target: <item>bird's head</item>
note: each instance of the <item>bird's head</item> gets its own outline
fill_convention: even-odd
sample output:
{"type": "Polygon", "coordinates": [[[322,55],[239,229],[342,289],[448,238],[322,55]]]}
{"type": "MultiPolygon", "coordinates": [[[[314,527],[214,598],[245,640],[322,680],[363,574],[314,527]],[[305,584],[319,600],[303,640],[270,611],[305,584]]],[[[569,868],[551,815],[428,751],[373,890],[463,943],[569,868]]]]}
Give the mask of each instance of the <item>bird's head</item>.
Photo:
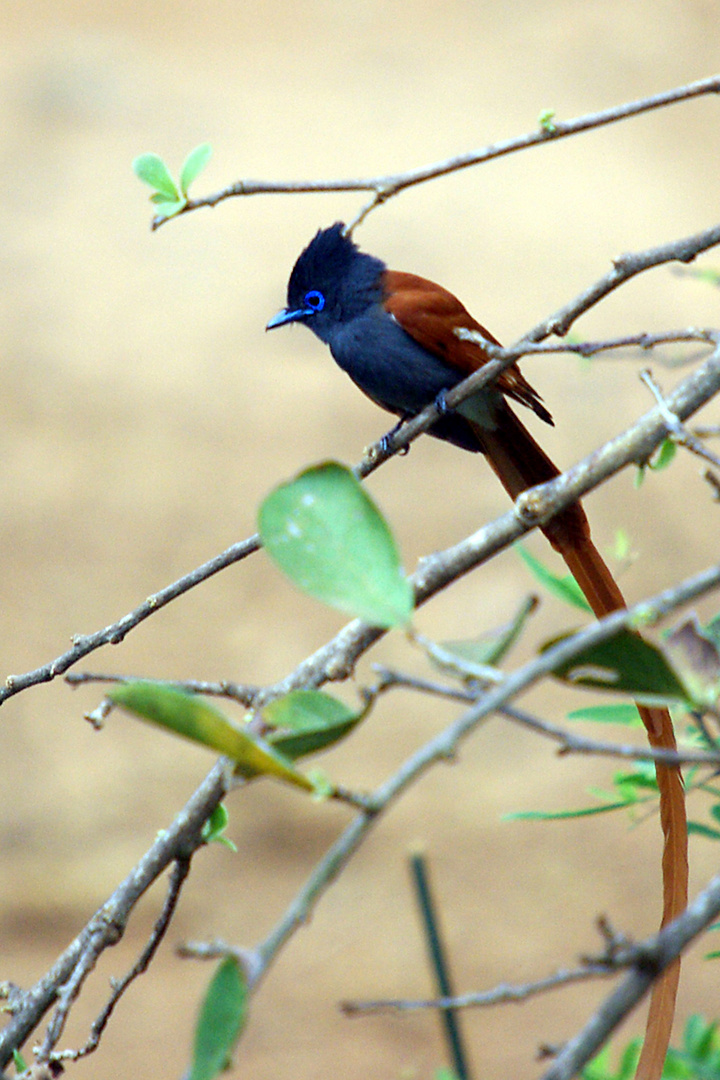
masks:
{"type": "Polygon", "coordinates": [[[268,322],[266,329],[271,329],[293,322],[305,323],[322,341],[329,342],[336,327],[364,313],[372,305],[382,301],[382,275],[386,266],[381,260],[361,252],[351,238],[345,234],[343,223],[339,222],[328,228],[319,231],[297,260],[288,282],[287,305],[268,322]]]}

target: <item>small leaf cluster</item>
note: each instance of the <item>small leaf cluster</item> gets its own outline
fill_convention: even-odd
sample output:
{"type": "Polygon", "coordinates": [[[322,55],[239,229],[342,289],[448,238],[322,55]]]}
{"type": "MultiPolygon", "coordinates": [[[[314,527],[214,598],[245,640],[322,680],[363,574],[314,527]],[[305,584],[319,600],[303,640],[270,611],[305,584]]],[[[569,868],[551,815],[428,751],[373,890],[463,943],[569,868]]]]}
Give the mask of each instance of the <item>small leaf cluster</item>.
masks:
{"type": "Polygon", "coordinates": [[[203,143],[193,149],[183,163],[177,185],[165,163],[156,153],[145,153],[135,158],[132,164],[133,171],[140,180],[154,189],[150,199],[154,204],[157,217],[164,220],[174,216],[183,210],[187,204],[190,186],[206,166],[212,153],[211,144],[203,143]]]}

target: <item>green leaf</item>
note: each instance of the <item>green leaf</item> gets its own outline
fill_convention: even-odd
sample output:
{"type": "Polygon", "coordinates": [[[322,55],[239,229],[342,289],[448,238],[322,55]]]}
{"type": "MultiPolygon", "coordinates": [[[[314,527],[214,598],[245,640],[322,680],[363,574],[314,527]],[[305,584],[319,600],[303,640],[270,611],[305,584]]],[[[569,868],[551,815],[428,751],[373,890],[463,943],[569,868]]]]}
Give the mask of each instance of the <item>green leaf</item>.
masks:
{"type": "Polygon", "coordinates": [[[496,666],[506,655],[521,633],[529,617],[537,606],[537,598],[529,597],[521,605],[513,619],[505,625],[486,632],[472,639],[444,641],[437,646],[420,635],[416,635],[416,640],[425,650],[431,662],[441,669],[469,678],[484,678],[488,675],[483,669],[496,666]]]}
{"type": "Polygon", "coordinates": [[[676,455],[677,449],[676,443],[670,438],[666,437],[661,444],[649,462],[649,467],[655,471],[660,471],[668,467],[676,455]]]}
{"type": "Polygon", "coordinates": [[[188,155],[183,164],[180,175],[180,189],[183,195],[187,196],[189,187],[206,166],[212,154],[212,146],[208,143],[203,143],[194,148],[188,155]]]}
{"type": "Polygon", "coordinates": [[[278,730],[268,735],[268,741],[288,759],[294,761],[300,757],[326,749],[350,733],[368,711],[367,707],[359,711],[351,709],[342,702],[327,693],[311,690],[295,690],[263,707],[263,718],[266,724],[278,730]]]}
{"type": "Polygon", "coordinates": [[[293,480],[280,486],[265,499],[259,511],[259,531],[267,552],[285,574],[302,590],[332,606],[377,626],[387,628],[407,624],[414,606],[413,589],[401,569],[397,547],[387,523],[351,471],[333,461],[309,468],[293,480]]]}
{"type": "Polygon", "coordinates": [[[539,115],[538,120],[539,125],[542,131],[547,134],[554,134],[557,130],[555,122],[555,116],[556,114],[554,109],[543,109],[539,115]]]}
{"type": "Polygon", "coordinates": [[[598,806],[588,807],[578,809],[552,812],[536,811],[522,811],[503,815],[501,820],[510,821],[543,821],[562,820],[587,817],[625,808],[630,804],[626,801],[617,801],[598,806]]]}
{"type": "Polygon", "coordinates": [[[12,1052],[14,1065],[17,1073],[20,1075],[28,1070],[28,1066],[23,1056],[16,1048],[12,1052]]]}
{"type": "Polygon", "coordinates": [[[204,824],[202,830],[202,839],[208,844],[215,842],[219,843],[227,847],[236,854],[238,848],[231,840],[224,835],[226,829],[229,821],[229,815],[224,803],[219,803],[204,824]]]}
{"type": "Polygon", "coordinates": [[[692,821],[688,821],[687,828],[688,834],[692,834],[716,841],[720,840],[720,830],[715,829],[698,822],[692,821]]]}
{"type": "MultiPolygon", "coordinates": [[[[668,704],[687,701],[687,692],[660,650],[631,630],[622,629],[611,638],[588,647],[555,669],[554,676],[573,685],[624,693],[644,702],[668,704]]],[[[542,646],[542,652],[573,635],[565,633],[542,646]]]]}
{"type": "Polygon", "coordinates": [[[229,956],[220,963],[210,983],[198,1017],[195,1033],[192,1064],[189,1080],[212,1080],[228,1067],[233,1050],[247,1021],[249,995],[245,975],[237,959],[229,956]]]}
{"type": "Polygon", "coordinates": [[[622,703],[615,703],[586,707],[571,711],[567,715],[568,720],[576,720],[618,724],[629,726],[643,726],[637,710],[634,705],[622,703]]]}
{"type": "Polygon", "coordinates": [[[183,210],[187,203],[185,199],[167,201],[163,195],[158,194],[151,197],[151,201],[155,204],[156,216],[165,219],[171,218],[183,210]]]}
{"type": "Polygon", "coordinates": [[[587,612],[591,610],[579,586],[572,575],[566,574],[561,576],[553,573],[539,560],[534,557],[522,544],[514,544],[515,549],[536,578],[548,591],[567,603],[587,612]]]}
{"type": "Polygon", "coordinates": [[[200,743],[236,761],[236,773],[248,778],[264,775],[270,776],[312,792],[313,784],[292,767],[292,763],[261,739],[250,735],[235,726],[222,712],[199,697],[166,684],[143,681],[135,681],[116,686],[107,695],[110,700],[139,717],[193,741],[200,743]]]}
{"type": "Polygon", "coordinates": [[[168,202],[180,199],[180,195],[165,163],[157,154],[147,153],[136,157],[132,163],[133,170],[138,178],[143,182],[154,188],[168,202]]]}

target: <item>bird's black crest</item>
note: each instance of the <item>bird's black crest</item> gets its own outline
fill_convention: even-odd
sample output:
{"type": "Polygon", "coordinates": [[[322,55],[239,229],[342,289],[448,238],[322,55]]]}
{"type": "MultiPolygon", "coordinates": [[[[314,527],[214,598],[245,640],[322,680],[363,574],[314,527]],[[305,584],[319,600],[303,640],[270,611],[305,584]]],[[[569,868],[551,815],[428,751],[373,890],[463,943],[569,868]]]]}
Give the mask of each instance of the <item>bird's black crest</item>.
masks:
{"type": "Polygon", "coordinates": [[[379,258],[361,252],[351,238],[344,234],[345,225],[340,221],[325,229],[321,229],[297,259],[289,280],[287,299],[289,309],[298,306],[306,292],[312,288],[322,291],[336,315],[343,320],[356,314],[371,302],[379,300],[381,291],[380,277],[386,266],[379,258]]]}

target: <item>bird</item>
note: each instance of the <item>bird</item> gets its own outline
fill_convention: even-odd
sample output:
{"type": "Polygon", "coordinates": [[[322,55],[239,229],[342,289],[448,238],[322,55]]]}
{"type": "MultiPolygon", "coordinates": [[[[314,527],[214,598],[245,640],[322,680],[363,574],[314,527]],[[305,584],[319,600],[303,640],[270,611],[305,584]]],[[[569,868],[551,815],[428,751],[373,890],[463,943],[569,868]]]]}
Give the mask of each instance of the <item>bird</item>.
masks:
{"type": "MultiPolygon", "coordinates": [[[[319,230],[294,263],[288,284],[286,305],[268,322],[266,330],[301,322],[328,346],[336,363],[371,401],[399,418],[396,428],[434,402],[440,412],[427,433],[463,450],[483,454],[511,498],[560,475],[558,469],[520,419],[509,402],[529,408],[544,423],[554,422],[542,399],[514,362],[493,381],[449,411],[445,394],[489,361],[488,351],[477,341],[458,336],[458,330],[468,330],[494,345],[499,343],[448,289],[415,274],[390,270],[382,259],[360,250],[342,221],[319,230]]],[[[598,619],[627,606],[617,583],[592,540],[587,515],[577,501],[540,526],[548,541],[564,560],[598,619]]],[[[677,766],[656,763],[663,840],[663,927],[686,908],[688,887],[687,824],[682,776],[677,766]]],[[[676,960],[654,984],[636,1080],[659,1080],[669,1044],[679,977],[679,964],[676,960]]],[[[637,704],[651,746],[668,750],[677,749],[672,722],[667,709],[637,704]]]]}

